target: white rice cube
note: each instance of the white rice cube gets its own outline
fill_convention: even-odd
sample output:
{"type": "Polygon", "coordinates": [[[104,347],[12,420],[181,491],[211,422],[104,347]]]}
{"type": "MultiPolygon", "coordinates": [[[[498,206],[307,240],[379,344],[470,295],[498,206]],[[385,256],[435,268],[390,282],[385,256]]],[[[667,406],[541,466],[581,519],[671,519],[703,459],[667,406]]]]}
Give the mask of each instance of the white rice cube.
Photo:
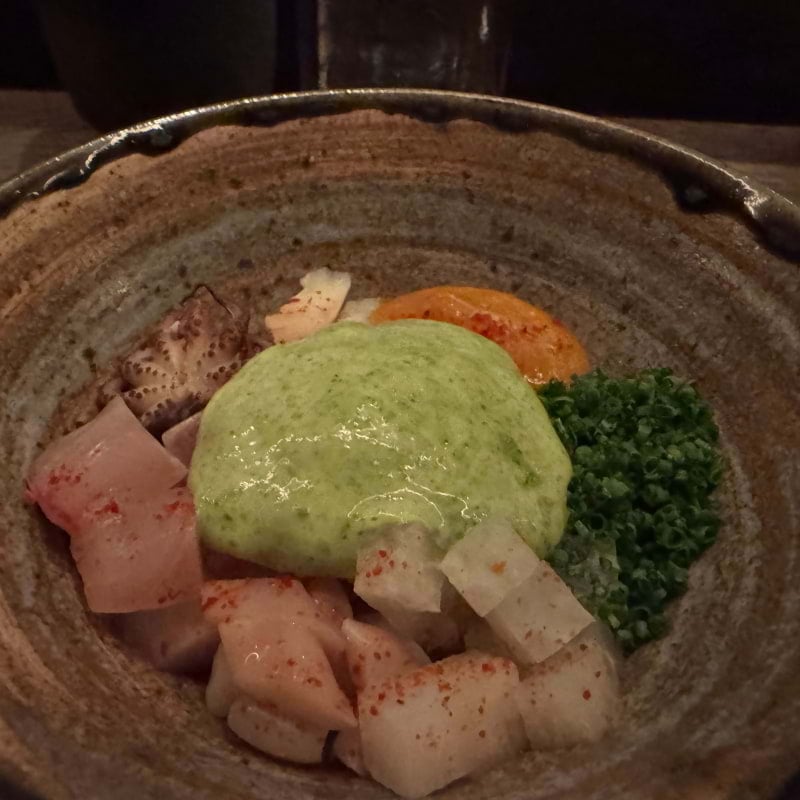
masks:
{"type": "Polygon", "coordinates": [[[527,665],[543,661],[572,639],[593,621],[593,617],[580,603],[569,588],[546,562],[539,561],[536,572],[508,594],[485,618],[497,637],[508,646],[518,662],[527,665]]]}
{"type": "Polygon", "coordinates": [[[526,745],[524,730],[514,696],[518,683],[517,667],[510,660],[470,652],[440,661],[371,687],[359,696],[359,715],[364,763],[373,778],[402,796],[410,798],[422,797],[466,775],[482,772],[523,750],[526,745]]]}
{"type": "MultiPolygon", "coordinates": [[[[406,673],[431,662],[424,651],[413,641],[401,638],[385,625],[386,621],[374,612],[372,616],[384,623],[384,627],[346,619],[341,628],[347,640],[346,651],[352,684],[357,692],[362,692],[373,685],[406,673]]],[[[366,774],[361,745],[360,728],[340,732],[334,743],[333,753],[343,763],[358,774],[366,774]]]]}
{"type": "Polygon", "coordinates": [[[509,521],[501,519],[487,519],[473,528],[448,551],[441,563],[442,572],[477,614],[484,617],[497,606],[509,593],[537,571],[539,560],[529,546],[518,536],[509,521]]]}
{"type": "Polygon", "coordinates": [[[618,712],[620,694],[615,653],[608,648],[606,636],[600,635],[593,625],[549,658],[533,667],[518,687],[515,694],[529,741],[534,748],[554,748],[585,742],[593,742],[602,737],[611,726],[618,712]]]}
{"type": "Polygon", "coordinates": [[[358,553],[354,590],[357,595],[392,622],[392,612],[440,612],[444,577],[439,568],[441,555],[433,542],[430,532],[422,524],[412,524],[387,526],[358,553]]]}

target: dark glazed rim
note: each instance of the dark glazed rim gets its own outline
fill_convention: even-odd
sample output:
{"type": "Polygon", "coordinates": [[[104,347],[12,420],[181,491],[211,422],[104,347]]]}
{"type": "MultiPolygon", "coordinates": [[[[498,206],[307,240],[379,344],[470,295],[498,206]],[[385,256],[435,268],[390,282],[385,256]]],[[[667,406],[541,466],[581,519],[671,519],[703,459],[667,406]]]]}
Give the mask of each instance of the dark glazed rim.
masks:
{"type": "Polygon", "coordinates": [[[784,197],[700,153],[643,132],[572,111],[517,100],[452,92],[395,88],[389,89],[354,89],[283,94],[228,101],[155,119],[106,135],[53,158],[0,185],[0,218],[18,205],[54,190],[71,188],[89,178],[100,166],[135,152],[153,156],[172,149],[194,133],[219,125],[245,125],[270,126],[287,120],[344,113],[358,109],[378,109],[391,114],[403,114],[440,126],[457,119],[476,120],[508,133],[540,130],[564,136],[589,149],[614,152],[643,164],[659,174],[671,188],[677,202],[687,213],[723,212],[737,217],[755,233],[762,245],[788,261],[800,263],[800,209],[784,197]]]}

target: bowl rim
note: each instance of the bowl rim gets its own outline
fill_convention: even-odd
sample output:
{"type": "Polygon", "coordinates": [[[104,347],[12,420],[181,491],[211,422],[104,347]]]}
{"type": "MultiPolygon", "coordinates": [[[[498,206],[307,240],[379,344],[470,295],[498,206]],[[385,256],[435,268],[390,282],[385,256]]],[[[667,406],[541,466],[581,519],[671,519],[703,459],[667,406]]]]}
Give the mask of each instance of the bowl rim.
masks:
{"type": "Polygon", "coordinates": [[[274,94],[229,100],[155,118],[106,134],[49,159],[0,184],[0,220],[15,208],[50,192],[80,184],[102,166],[132,153],[158,154],[172,149],[192,135],[208,128],[227,125],[268,126],[295,119],[343,114],[351,111],[369,109],[405,115],[438,125],[461,119],[481,122],[508,134],[541,131],[566,137],[589,149],[613,152],[652,169],[672,188],[676,201],[687,213],[722,212],[735,216],[751,230],[762,245],[783,259],[800,264],[800,207],[775,191],[700,152],[655,135],[591,115],[525,100],[438,90],[394,88],[359,88],[274,94]]]}

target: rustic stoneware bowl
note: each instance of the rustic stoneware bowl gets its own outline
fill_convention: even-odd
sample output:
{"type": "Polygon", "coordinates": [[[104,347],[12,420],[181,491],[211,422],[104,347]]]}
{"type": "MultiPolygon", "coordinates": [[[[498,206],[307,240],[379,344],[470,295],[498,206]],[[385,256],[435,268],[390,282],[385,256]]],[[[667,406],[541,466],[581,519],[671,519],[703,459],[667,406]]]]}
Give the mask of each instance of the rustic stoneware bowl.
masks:
{"type": "Polygon", "coordinates": [[[294,293],[299,275],[322,264],[354,273],[354,296],[389,294],[447,281],[504,288],[553,311],[577,331],[595,362],[615,371],[664,364],[695,380],[717,412],[729,464],[723,533],[691,571],[690,590],[671,608],[671,634],[637,652],[625,665],[625,710],[619,730],[597,746],[532,755],[440,793],[442,798],[685,798],[770,797],[800,768],[800,246],[800,213],[787,202],[691,152],[615,125],[549,108],[487,98],[392,90],[288,96],[227,104],[170,118],[112,135],[50,162],[0,189],[0,356],[2,475],[0,602],[0,741],[5,776],[49,798],[241,799],[380,798],[389,792],[334,768],[302,769],[270,761],[235,741],[204,709],[200,683],[155,672],[116,642],[104,623],[87,613],[63,535],[49,527],[21,499],[22,475],[47,437],[86,416],[88,386],[110,360],[200,281],[247,301],[263,313],[294,293]]]}

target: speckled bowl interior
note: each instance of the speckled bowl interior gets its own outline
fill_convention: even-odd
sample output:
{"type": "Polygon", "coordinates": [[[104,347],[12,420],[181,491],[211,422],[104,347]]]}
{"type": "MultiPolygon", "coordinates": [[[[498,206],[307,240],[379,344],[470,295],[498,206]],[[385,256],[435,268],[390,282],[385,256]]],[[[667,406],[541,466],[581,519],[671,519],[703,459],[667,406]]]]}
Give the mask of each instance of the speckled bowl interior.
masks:
{"type": "Polygon", "coordinates": [[[201,281],[264,312],[291,296],[305,270],[324,265],[353,273],[353,296],[389,294],[449,281],[507,289],[552,311],[576,330],[596,363],[614,371],[663,364],[694,380],[716,409],[730,469],[723,496],[726,524],[718,541],[691,570],[689,592],[671,608],[671,634],[637,652],[625,665],[624,719],[615,733],[596,746],[528,756],[440,793],[443,798],[673,798],[767,797],[800,765],[800,272],[796,261],[800,216],[787,202],[679,148],[597,121],[543,107],[463,96],[390,91],[328,94],[249,101],[173,118],[99,141],[0,188],[0,341],[2,536],[0,571],[0,753],[7,776],[49,798],[339,799],[389,797],[389,792],[336,768],[297,768],[268,760],[235,740],[204,710],[200,683],[156,672],[119,645],[102,622],[87,613],[64,538],[21,502],[21,483],[27,464],[50,435],[86,416],[86,386],[143,330],[201,281]]]}

